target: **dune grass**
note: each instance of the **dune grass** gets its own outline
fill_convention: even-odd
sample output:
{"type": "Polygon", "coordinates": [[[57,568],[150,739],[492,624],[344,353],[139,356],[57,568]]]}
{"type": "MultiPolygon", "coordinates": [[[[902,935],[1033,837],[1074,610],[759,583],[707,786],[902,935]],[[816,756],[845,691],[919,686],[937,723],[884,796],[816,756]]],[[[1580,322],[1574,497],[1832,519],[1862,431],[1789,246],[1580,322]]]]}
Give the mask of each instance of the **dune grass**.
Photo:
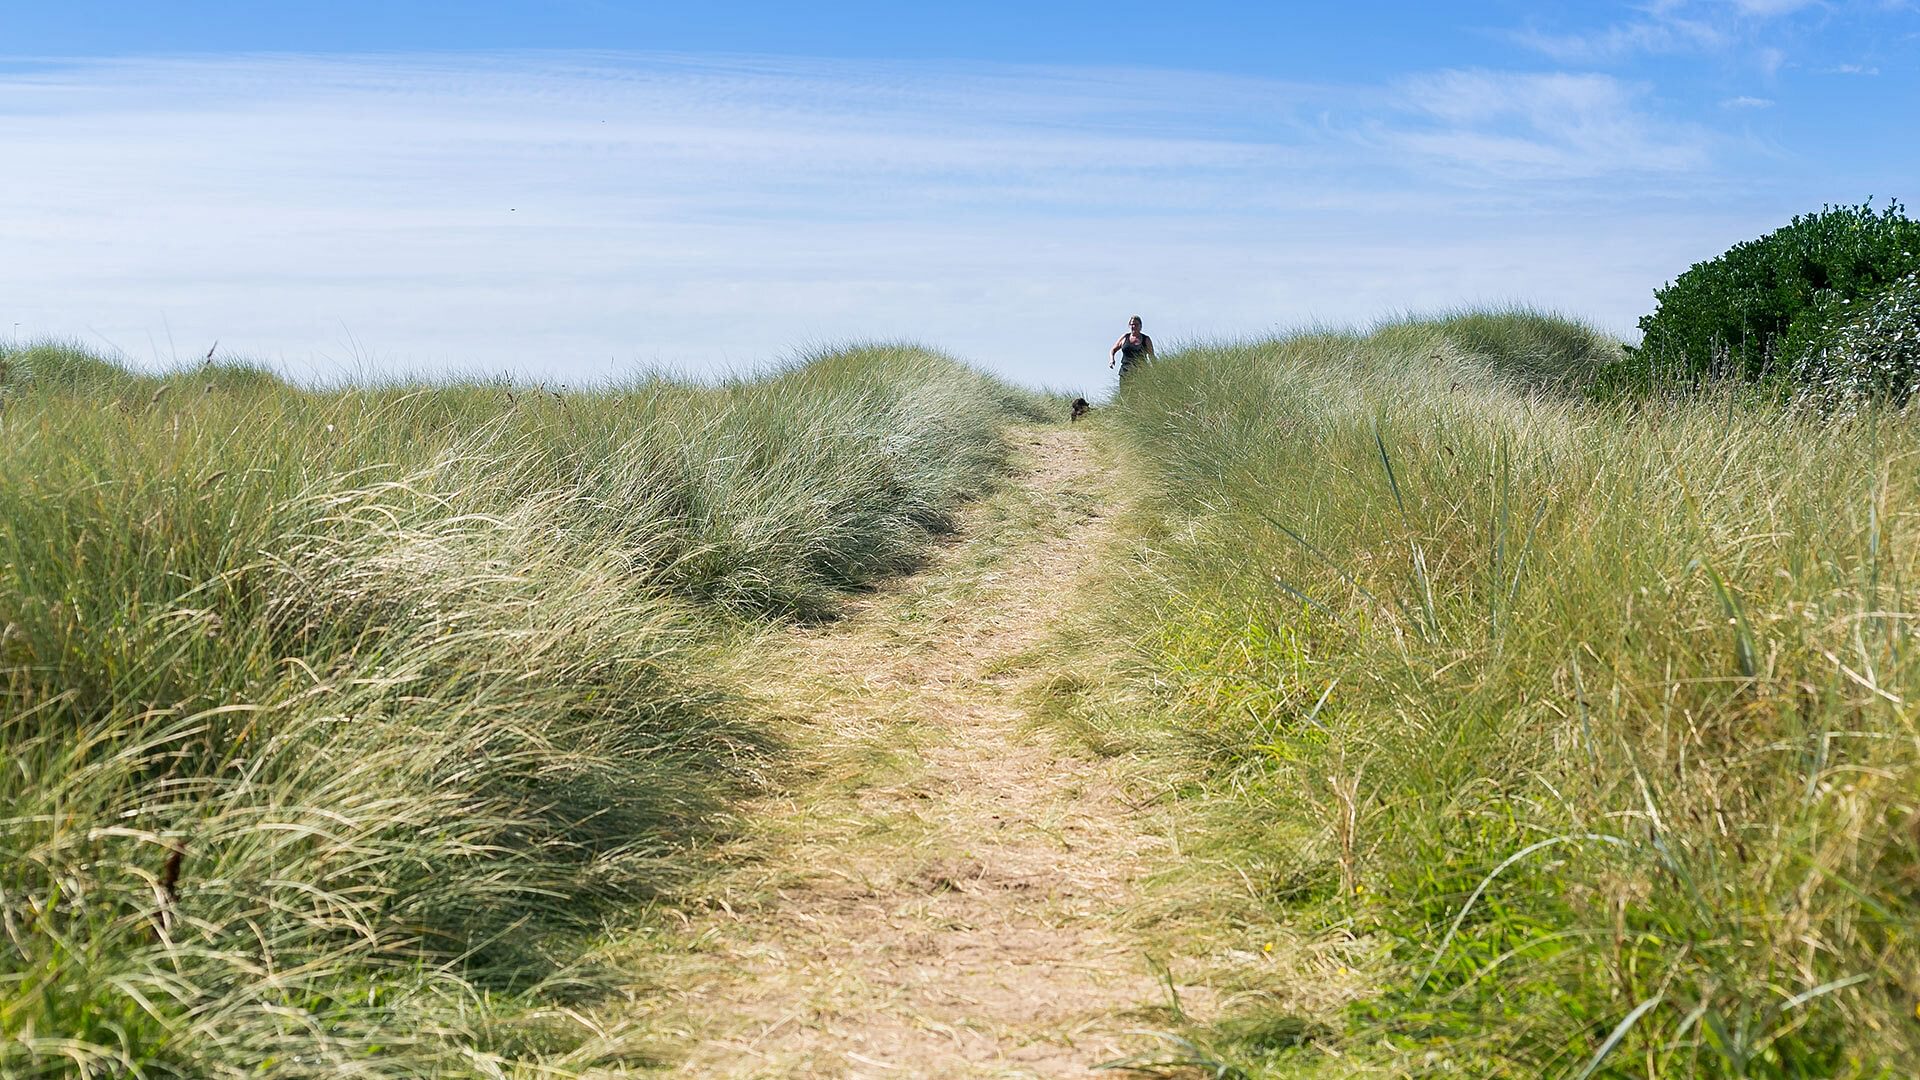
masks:
{"type": "Polygon", "coordinates": [[[1526,312],[1396,321],[1369,334],[1316,333],[1169,355],[1133,379],[1105,417],[1147,488],[1132,558],[1116,563],[1096,633],[1126,645],[1106,675],[1067,682],[1056,705],[1093,746],[1160,759],[1216,823],[1205,858],[1224,860],[1273,916],[1307,936],[1342,940],[1371,983],[1356,1001],[1290,1002],[1271,994],[1193,1040],[1194,1058],[1242,1075],[1894,1076],[1920,1058],[1920,736],[1920,643],[1915,640],[1920,434],[1909,417],[1884,412],[1831,423],[1710,391],[1686,400],[1587,401],[1581,375],[1618,348],[1587,328],[1526,312]]]}
{"type": "Polygon", "coordinates": [[[0,349],[0,735],[10,760],[0,787],[0,1074],[11,1076],[561,1076],[644,1063],[644,1048],[587,1020],[598,977],[577,959],[594,931],[675,884],[687,850],[723,826],[726,806],[779,758],[735,690],[757,623],[829,615],[839,594],[913,565],[958,503],[988,484],[1003,460],[1002,427],[1046,406],[951,360],[913,348],[863,348],[819,356],[761,378],[702,388],[656,379],[602,392],[561,394],[499,384],[300,390],[244,363],[141,376],[76,348],[41,345],[0,349]]]}

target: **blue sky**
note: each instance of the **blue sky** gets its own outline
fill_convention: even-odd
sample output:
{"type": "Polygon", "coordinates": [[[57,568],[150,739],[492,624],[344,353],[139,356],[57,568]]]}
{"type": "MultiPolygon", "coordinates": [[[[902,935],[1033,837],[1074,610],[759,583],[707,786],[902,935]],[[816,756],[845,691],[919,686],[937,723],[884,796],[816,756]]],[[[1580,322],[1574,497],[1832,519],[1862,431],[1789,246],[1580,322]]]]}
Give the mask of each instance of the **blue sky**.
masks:
{"type": "Polygon", "coordinates": [[[525,378],[585,382],[656,364],[696,371],[747,367],[846,339],[914,337],[1027,381],[1099,388],[1106,347],[1136,310],[1163,342],[1509,300],[1562,309],[1627,335],[1657,286],[1691,263],[1826,202],[1920,196],[1911,117],[1920,100],[1920,9],[1886,0],[1676,0],[1639,5],[1225,4],[634,4],[560,0],[550,3],[0,4],[0,335],[73,337],[151,364],[219,348],[313,377],[392,371],[511,371],[525,378]]]}

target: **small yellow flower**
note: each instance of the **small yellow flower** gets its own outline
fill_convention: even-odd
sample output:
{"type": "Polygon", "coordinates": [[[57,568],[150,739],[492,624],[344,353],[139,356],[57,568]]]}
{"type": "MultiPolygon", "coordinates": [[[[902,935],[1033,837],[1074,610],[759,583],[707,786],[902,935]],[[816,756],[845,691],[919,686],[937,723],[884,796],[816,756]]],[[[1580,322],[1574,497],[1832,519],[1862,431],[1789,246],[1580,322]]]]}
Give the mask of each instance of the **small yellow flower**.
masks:
{"type": "MultiPolygon", "coordinates": [[[[1268,942],[1263,945],[1263,952],[1270,954],[1272,953],[1274,947],[1272,943],[1268,942]]],[[[1920,1009],[1916,1010],[1920,1012],[1920,1009]]]]}

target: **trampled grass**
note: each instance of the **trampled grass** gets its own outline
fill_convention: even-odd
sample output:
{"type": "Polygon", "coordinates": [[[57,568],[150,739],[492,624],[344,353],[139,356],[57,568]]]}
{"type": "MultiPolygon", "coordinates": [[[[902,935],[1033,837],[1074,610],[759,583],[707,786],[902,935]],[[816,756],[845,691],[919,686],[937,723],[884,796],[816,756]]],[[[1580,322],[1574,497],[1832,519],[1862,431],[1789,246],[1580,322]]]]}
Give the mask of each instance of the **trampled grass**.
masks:
{"type": "Polygon", "coordinates": [[[291,1076],[556,1075],[634,1064],[645,1051],[589,1019],[597,977],[576,961],[584,937],[675,882],[683,861],[778,752],[742,710],[729,672],[755,621],[827,615],[840,593],[913,565],[953,510],[999,469],[1004,424],[1039,404],[953,361],[912,348],[867,348],[820,356],[762,379],[702,388],[658,380],[587,394],[482,384],[302,391],[243,364],[143,377],[69,347],[0,350],[0,736],[10,757],[0,794],[0,1066],[5,1075],[291,1076]]]}
{"type": "Polygon", "coordinates": [[[1197,803],[1221,810],[1210,856],[1230,863],[1275,917],[1309,938],[1338,939],[1371,983],[1357,1001],[1268,998],[1195,1041],[1207,1058],[1255,1075],[1449,1072],[1517,1076],[1905,1076],[1920,1053],[1920,735],[1915,726],[1920,431],[1907,416],[1879,413],[1831,423],[1710,391],[1686,400],[1591,403],[1578,392],[1583,368],[1608,358],[1612,345],[1576,324],[1498,314],[1392,323],[1369,335],[1322,333],[1172,354],[1137,376],[1107,415],[1148,489],[1136,556],[1116,566],[1102,630],[1127,644],[1111,680],[1079,679],[1065,708],[1095,746],[1162,755],[1197,803]]]}

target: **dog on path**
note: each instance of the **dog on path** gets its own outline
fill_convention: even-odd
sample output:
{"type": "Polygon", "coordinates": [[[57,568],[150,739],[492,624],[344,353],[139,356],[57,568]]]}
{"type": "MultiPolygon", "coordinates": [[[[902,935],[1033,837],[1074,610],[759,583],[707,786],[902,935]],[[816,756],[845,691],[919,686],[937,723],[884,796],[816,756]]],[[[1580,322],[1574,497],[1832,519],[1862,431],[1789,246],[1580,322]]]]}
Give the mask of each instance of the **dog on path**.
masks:
{"type": "Polygon", "coordinates": [[[1076,422],[1091,411],[1090,403],[1083,397],[1078,397],[1071,403],[1071,420],[1076,422]]]}

